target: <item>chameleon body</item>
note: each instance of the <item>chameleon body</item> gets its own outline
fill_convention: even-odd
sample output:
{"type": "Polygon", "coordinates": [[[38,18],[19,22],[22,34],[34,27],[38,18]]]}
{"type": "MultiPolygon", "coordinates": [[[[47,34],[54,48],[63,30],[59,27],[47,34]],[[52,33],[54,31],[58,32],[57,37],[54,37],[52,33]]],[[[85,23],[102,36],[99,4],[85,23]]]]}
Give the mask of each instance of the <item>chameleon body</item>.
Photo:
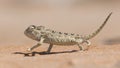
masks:
{"type": "Polygon", "coordinates": [[[102,29],[105,25],[112,14],[111,12],[107,17],[103,23],[96,31],[91,34],[87,36],[84,36],[77,34],[66,33],[54,31],[55,30],[45,28],[44,26],[40,26],[30,25],[24,32],[25,35],[30,38],[34,40],[38,41],[38,43],[32,47],[27,49],[28,51],[32,51],[34,49],[38,47],[44,43],[48,43],[49,45],[47,52],[48,53],[50,53],[51,49],[52,49],[53,45],[64,45],[68,46],[72,45],[76,45],[81,49],[79,50],[84,50],[81,44],[86,43],[87,43],[88,47],[91,43],[89,40],[96,36],[102,29]]]}

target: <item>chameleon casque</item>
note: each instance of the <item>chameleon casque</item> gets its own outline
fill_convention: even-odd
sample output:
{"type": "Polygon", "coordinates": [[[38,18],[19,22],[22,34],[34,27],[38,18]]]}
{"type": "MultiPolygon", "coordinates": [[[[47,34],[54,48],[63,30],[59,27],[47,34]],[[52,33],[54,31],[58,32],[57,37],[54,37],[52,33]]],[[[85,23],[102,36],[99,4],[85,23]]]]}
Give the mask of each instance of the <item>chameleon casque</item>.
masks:
{"type": "Polygon", "coordinates": [[[38,41],[38,43],[30,48],[27,49],[27,51],[31,51],[36,48],[43,44],[44,43],[48,43],[49,45],[48,50],[45,52],[50,53],[51,49],[52,49],[53,45],[67,45],[65,46],[73,45],[77,45],[78,46],[80,50],[84,50],[83,46],[80,44],[87,43],[88,46],[92,44],[91,43],[89,40],[96,36],[102,29],[105,25],[112,14],[112,11],[107,17],[103,23],[96,31],[89,35],[85,36],[83,36],[78,34],[64,33],[55,31],[51,29],[48,29],[43,26],[39,26],[31,25],[24,31],[24,34],[28,37],[34,40],[38,41]]]}

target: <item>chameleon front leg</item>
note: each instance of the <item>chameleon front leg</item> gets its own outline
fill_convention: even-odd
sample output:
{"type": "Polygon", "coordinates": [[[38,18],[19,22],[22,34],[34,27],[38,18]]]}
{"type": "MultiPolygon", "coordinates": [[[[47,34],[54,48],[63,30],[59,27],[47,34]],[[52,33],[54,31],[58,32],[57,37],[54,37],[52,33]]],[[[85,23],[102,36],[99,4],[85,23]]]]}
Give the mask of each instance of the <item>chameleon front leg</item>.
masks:
{"type": "Polygon", "coordinates": [[[47,53],[51,53],[50,52],[53,46],[53,44],[50,44],[48,48],[47,53]]]}
{"type": "Polygon", "coordinates": [[[42,44],[39,43],[35,45],[30,48],[27,49],[27,51],[31,51],[36,48],[40,46],[42,44]]]}
{"type": "Polygon", "coordinates": [[[36,48],[40,46],[40,44],[41,46],[44,40],[44,38],[41,38],[40,42],[39,43],[35,45],[30,48],[27,49],[27,51],[31,51],[36,48]]]}

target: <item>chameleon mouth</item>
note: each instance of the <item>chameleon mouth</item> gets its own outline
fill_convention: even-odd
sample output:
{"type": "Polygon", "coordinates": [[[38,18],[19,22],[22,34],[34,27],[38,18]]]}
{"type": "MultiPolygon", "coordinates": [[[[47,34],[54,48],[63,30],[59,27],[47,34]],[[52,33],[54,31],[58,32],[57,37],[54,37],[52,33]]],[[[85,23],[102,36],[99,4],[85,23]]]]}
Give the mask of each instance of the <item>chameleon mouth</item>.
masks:
{"type": "Polygon", "coordinates": [[[25,35],[27,35],[29,31],[28,27],[24,32],[25,35]]]}
{"type": "Polygon", "coordinates": [[[31,30],[27,28],[24,32],[24,33],[27,37],[32,38],[32,31],[29,31],[31,30]]]}

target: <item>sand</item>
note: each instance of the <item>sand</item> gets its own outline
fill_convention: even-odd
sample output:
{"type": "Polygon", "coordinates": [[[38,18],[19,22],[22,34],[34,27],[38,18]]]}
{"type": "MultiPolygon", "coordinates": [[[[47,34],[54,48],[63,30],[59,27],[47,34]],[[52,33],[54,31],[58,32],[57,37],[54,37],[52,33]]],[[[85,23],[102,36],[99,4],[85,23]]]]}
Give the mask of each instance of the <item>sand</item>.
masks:
{"type": "MultiPolygon", "coordinates": [[[[120,26],[119,28],[120,22],[119,24],[120,18],[120,12],[119,5],[120,7],[119,2],[117,3],[101,4],[90,4],[71,7],[64,7],[66,8],[60,7],[49,8],[43,7],[28,7],[21,6],[23,7],[15,6],[6,6],[0,7],[0,35],[0,68],[120,68],[120,31],[119,33],[120,26]],[[30,47],[38,43],[28,38],[24,35],[24,31],[28,26],[33,24],[36,25],[43,25],[47,28],[50,28],[59,31],[63,32],[76,33],[84,35],[87,35],[95,31],[102,23],[110,12],[114,12],[107,24],[101,32],[95,38],[91,39],[92,45],[85,51],[79,51],[79,49],[76,45],[72,46],[54,46],[51,53],[50,54],[46,54],[45,52],[48,48],[48,44],[44,44],[31,52],[27,52],[26,50],[30,47]]],[[[85,45],[83,47],[87,48],[85,45]]]]}
{"type": "Polygon", "coordinates": [[[47,46],[46,48],[44,47],[43,46],[36,49],[31,53],[24,51],[30,46],[22,45],[8,45],[4,46],[0,46],[0,68],[40,68],[38,67],[47,68],[78,68],[103,68],[101,67],[110,68],[119,68],[120,66],[120,55],[119,48],[120,50],[120,45],[114,45],[110,46],[106,45],[102,46],[103,45],[93,45],[88,49],[90,50],[84,51],[79,51],[79,48],[76,46],[70,46],[69,48],[66,46],[54,46],[52,52],[49,54],[44,53],[45,50],[46,52],[47,46]]]}

